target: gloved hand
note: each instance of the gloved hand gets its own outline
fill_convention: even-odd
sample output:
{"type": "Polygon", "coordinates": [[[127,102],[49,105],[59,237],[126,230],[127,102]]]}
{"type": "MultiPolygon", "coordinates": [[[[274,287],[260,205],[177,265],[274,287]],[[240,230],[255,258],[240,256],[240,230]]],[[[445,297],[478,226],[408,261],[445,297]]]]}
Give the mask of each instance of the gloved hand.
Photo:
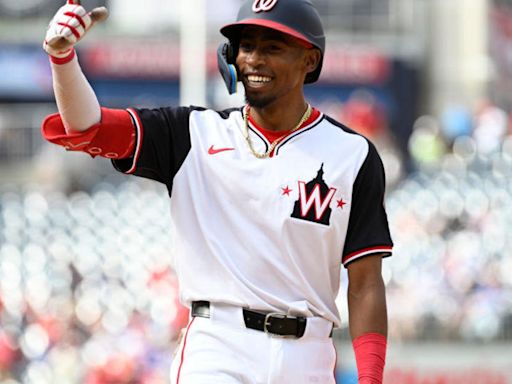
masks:
{"type": "Polygon", "coordinates": [[[63,63],[68,58],[72,59],[74,56],[74,45],[83,38],[90,28],[97,22],[105,20],[108,16],[108,10],[104,7],[95,8],[91,12],[87,12],[80,4],[80,0],[67,0],[67,4],[59,9],[49,25],[43,45],[43,49],[53,58],[57,59],[57,62],[63,63]]]}

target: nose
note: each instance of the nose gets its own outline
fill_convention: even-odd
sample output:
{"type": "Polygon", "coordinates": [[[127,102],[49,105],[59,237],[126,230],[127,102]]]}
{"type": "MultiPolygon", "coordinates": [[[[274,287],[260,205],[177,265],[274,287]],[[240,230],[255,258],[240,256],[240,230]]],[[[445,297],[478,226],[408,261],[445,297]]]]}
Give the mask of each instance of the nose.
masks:
{"type": "Polygon", "coordinates": [[[259,48],[255,47],[255,48],[251,50],[252,51],[246,53],[246,55],[245,59],[247,63],[253,66],[261,65],[264,61],[264,56],[259,48]]]}

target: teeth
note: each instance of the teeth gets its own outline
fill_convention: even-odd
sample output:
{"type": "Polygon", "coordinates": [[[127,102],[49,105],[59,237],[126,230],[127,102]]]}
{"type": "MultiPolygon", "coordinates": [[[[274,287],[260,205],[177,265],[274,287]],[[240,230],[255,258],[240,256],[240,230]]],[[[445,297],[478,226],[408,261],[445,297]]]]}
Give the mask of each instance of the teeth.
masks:
{"type": "Polygon", "coordinates": [[[253,75],[249,75],[248,78],[249,81],[253,82],[266,83],[271,81],[271,77],[253,75]]]}

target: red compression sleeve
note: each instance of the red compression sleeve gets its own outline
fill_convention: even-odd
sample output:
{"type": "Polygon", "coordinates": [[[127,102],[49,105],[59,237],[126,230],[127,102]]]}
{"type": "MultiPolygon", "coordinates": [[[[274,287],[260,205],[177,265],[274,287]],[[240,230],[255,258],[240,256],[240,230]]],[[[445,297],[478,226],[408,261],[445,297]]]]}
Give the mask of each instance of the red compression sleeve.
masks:
{"type": "Polygon", "coordinates": [[[120,159],[132,157],[134,151],[136,139],[136,133],[134,124],[129,113],[125,110],[101,108],[101,122],[84,131],[67,133],[60,115],[54,114],[47,117],[42,124],[42,134],[45,139],[55,144],[62,146],[66,149],[72,151],[79,151],[89,153],[92,157],[99,156],[114,159],[120,159]]]}
{"type": "Polygon", "coordinates": [[[357,338],[353,341],[353,345],[358,372],[358,376],[359,384],[382,384],[386,355],[386,350],[387,344],[386,337],[377,333],[367,333],[357,338]]]}

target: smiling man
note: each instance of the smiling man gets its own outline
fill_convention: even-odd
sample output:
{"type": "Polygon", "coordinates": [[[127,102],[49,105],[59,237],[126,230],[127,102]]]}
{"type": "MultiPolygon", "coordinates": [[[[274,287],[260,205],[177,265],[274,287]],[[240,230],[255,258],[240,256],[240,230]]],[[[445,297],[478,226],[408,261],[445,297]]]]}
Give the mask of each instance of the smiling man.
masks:
{"type": "MultiPolygon", "coordinates": [[[[246,26],[237,30],[232,30],[228,27],[223,30],[229,36],[238,33],[240,40],[236,62],[245,90],[248,105],[257,108],[262,108],[279,105],[288,107],[280,110],[288,109],[293,105],[298,105],[302,110],[305,104],[302,92],[305,76],[319,66],[321,58],[321,51],[313,48],[305,42],[277,31],[259,26],[246,26]]],[[[277,130],[283,130],[279,126],[277,130]]]]}
{"type": "Polygon", "coordinates": [[[166,107],[152,110],[131,108],[124,110],[102,108],[80,69],[73,47],[97,21],[105,17],[103,8],[88,13],[74,0],[59,10],[50,24],[44,44],[51,59],[58,113],[47,117],[42,127],[44,138],[67,149],[111,158],[117,171],[153,179],[168,186],[175,241],[175,269],[179,279],[181,301],[191,308],[191,318],[171,368],[171,382],[184,384],[237,383],[335,383],[336,354],[331,333],[341,322],[335,301],[339,289],[341,265],[348,269],[349,286],[348,291],[349,321],[361,384],[382,383],[385,360],[387,325],[385,290],[381,274],[382,258],[391,255],[392,245],[384,206],[384,173],[379,155],[368,140],[310,105],[304,97],[304,84],[318,81],[326,44],[320,17],[309,0],[250,0],[243,3],[236,22],[220,29],[230,42],[219,46],[219,68],[230,93],[235,91],[237,81],[242,81],[247,103],[243,107],[219,111],[194,107],[166,107]]]}

